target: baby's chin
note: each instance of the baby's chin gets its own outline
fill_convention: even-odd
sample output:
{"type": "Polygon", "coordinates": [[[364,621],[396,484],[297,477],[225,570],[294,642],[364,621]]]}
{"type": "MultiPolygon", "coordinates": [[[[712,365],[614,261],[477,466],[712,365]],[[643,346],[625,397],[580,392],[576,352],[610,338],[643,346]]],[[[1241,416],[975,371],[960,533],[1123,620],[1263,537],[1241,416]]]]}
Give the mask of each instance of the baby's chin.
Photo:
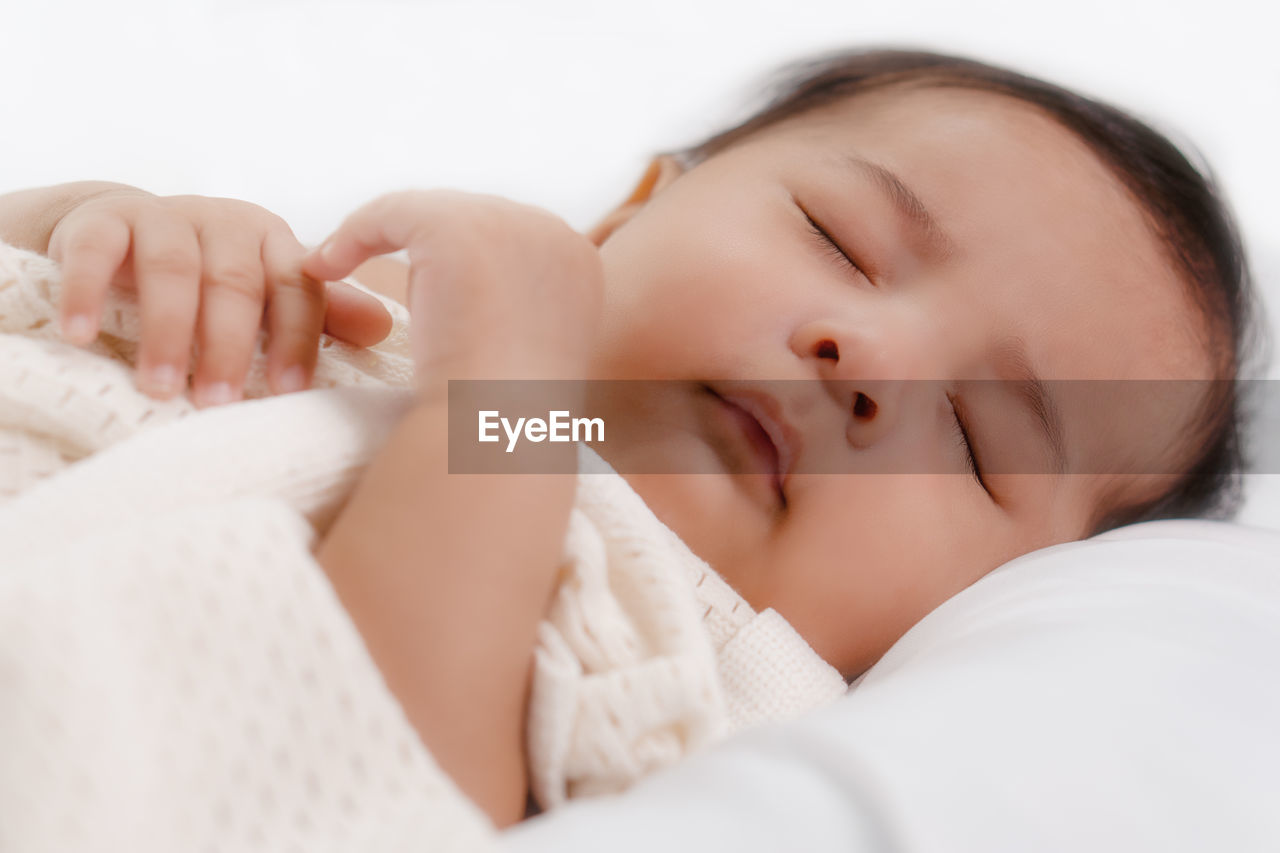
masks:
{"type": "Polygon", "coordinates": [[[724,425],[717,420],[719,404],[702,383],[675,381],[593,384],[594,395],[585,410],[606,422],[606,441],[592,447],[623,477],[660,520],[673,530],[699,556],[719,570],[718,562],[738,553],[741,548],[760,544],[773,533],[776,517],[762,482],[745,482],[748,478],[730,472],[739,464],[725,448],[724,425]]]}

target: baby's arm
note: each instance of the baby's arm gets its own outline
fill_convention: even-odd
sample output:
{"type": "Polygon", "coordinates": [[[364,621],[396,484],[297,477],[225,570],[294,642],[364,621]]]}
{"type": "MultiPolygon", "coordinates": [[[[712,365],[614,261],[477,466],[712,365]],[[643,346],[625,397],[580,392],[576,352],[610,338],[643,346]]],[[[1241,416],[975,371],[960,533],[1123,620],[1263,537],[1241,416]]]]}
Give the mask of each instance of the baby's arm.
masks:
{"type": "MultiPolygon", "coordinates": [[[[408,247],[411,261],[411,335],[419,386],[418,402],[376,457],[316,553],[388,683],[436,760],[500,827],[521,819],[526,802],[525,720],[535,634],[554,586],[576,480],[567,474],[449,474],[447,386],[448,379],[561,379],[581,376],[598,315],[602,273],[596,248],[554,216],[499,199],[443,192],[388,195],[357,211],[303,268],[322,280],[344,275],[369,256],[408,247]]],[[[573,445],[566,445],[565,472],[574,470],[573,445]]]]}
{"type": "Polygon", "coordinates": [[[523,736],[534,634],[549,600],[574,487],[573,477],[561,475],[448,475],[448,413],[443,400],[420,403],[400,424],[360,481],[358,487],[316,554],[391,689],[437,762],[500,827],[513,823],[523,816],[528,777],[523,736]]]}

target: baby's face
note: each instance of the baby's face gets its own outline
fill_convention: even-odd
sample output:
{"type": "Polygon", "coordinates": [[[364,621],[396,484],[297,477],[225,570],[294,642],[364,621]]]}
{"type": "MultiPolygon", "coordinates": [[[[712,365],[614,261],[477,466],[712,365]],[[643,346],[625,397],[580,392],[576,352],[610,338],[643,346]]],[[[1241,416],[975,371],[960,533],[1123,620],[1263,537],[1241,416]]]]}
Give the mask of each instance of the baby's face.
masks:
{"type": "Polygon", "coordinates": [[[1155,489],[1161,482],[1077,472],[1168,467],[1190,413],[1172,415],[1138,399],[1107,411],[1064,395],[1049,381],[1047,404],[1060,422],[1065,473],[1054,473],[1052,442],[1019,383],[980,392],[956,382],[1015,377],[1017,358],[1042,379],[1202,379],[1210,376],[1198,316],[1135,204],[1084,144],[1027,105],[994,95],[960,90],[919,89],[873,93],[767,130],[660,185],[601,243],[608,293],[595,377],[670,380],[652,393],[602,397],[591,410],[610,426],[607,456],[659,516],[756,608],[774,607],[830,662],[847,674],[860,673],[931,609],[1015,555],[1085,535],[1096,510],[1114,488],[1155,489]],[[1044,461],[1033,473],[971,475],[952,406],[956,393],[979,466],[1010,469],[1012,456],[1044,461]],[[753,426],[729,400],[748,410],[775,408],[768,431],[788,430],[779,477],[753,426]],[[856,269],[813,235],[806,213],[836,240],[856,269]],[[906,201],[909,190],[933,219],[930,229],[906,201]],[[689,474],[626,474],[647,469],[689,474]]]}

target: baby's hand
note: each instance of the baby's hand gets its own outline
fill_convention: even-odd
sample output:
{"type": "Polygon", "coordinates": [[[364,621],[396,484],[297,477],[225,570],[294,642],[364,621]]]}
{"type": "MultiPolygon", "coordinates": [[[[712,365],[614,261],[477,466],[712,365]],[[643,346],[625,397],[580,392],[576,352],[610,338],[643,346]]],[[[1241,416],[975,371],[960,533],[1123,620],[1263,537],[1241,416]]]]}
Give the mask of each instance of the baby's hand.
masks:
{"type": "Polygon", "coordinates": [[[79,345],[95,339],[106,290],[113,284],[138,291],[141,329],[137,363],[142,391],[163,399],[185,390],[193,336],[200,352],[192,386],[197,405],[211,405],[240,399],[260,329],[265,325],[269,333],[267,378],[275,394],[306,388],[314,369],[322,330],[358,346],[369,346],[386,336],[392,318],[377,300],[346,285],[329,288],[300,271],[305,250],[282,219],[256,205],[231,199],[190,196],[158,197],[140,190],[122,188],[90,197],[61,216],[50,236],[48,255],[63,267],[61,322],[64,337],[79,345]]]}
{"type": "Polygon", "coordinates": [[[442,190],[399,192],[380,197],[357,210],[303,264],[302,271],[321,280],[341,277],[372,256],[407,248],[411,266],[408,302],[412,318],[411,339],[420,392],[441,393],[448,378],[582,378],[600,312],[603,287],[603,267],[596,246],[552,213],[497,197],[442,190]]]}

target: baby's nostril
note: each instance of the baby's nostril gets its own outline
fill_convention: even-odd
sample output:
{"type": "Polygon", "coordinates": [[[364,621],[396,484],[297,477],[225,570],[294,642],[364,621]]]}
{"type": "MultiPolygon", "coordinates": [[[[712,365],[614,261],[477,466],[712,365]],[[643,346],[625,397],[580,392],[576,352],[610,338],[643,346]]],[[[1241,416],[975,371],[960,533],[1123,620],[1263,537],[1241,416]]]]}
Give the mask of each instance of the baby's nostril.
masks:
{"type": "Polygon", "coordinates": [[[825,359],[830,359],[838,361],[839,357],[838,348],[835,342],[829,339],[825,339],[817,343],[816,350],[817,357],[825,359]]]}
{"type": "Polygon", "coordinates": [[[855,417],[862,419],[869,419],[875,416],[878,408],[876,403],[864,394],[859,391],[855,397],[853,405],[853,413],[855,417]]]}

